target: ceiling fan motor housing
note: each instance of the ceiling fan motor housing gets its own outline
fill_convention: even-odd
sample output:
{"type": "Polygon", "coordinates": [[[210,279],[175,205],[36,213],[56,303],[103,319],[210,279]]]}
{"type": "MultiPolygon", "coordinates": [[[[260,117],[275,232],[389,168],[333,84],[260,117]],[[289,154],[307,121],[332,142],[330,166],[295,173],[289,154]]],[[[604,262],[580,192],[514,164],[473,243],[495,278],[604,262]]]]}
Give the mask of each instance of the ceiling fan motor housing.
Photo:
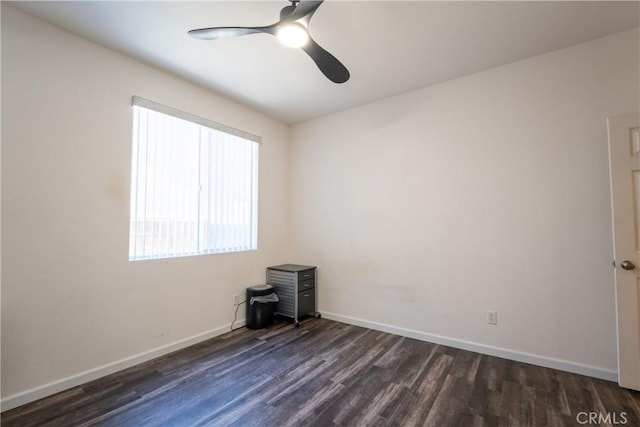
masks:
{"type": "Polygon", "coordinates": [[[296,6],[295,5],[291,5],[283,8],[280,12],[280,19],[281,21],[285,19],[291,15],[296,8],[296,6]]]}

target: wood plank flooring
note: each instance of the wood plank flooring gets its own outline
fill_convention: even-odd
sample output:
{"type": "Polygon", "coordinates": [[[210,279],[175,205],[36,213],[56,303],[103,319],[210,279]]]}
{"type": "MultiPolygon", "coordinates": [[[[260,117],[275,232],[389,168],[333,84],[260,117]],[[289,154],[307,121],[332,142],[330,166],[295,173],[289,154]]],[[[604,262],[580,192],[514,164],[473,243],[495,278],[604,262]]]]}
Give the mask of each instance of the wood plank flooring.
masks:
{"type": "Polygon", "coordinates": [[[640,426],[640,393],[623,389],[610,382],[451,348],[323,319],[308,319],[297,329],[284,322],[278,322],[271,328],[255,331],[243,328],[38,401],[1,413],[2,426],[215,426],[456,426],[575,426],[597,413],[601,422],[584,425],[619,425],[640,426]]]}

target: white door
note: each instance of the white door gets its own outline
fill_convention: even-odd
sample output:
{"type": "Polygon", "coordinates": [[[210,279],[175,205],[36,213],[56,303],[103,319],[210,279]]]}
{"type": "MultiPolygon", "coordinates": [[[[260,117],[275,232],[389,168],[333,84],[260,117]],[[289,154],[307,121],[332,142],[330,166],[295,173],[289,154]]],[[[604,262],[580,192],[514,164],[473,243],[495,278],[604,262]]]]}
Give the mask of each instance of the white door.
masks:
{"type": "Polygon", "coordinates": [[[613,215],[616,301],[617,312],[618,358],[619,384],[623,387],[640,390],[640,217],[640,113],[636,112],[608,118],[609,148],[613,215]]]}

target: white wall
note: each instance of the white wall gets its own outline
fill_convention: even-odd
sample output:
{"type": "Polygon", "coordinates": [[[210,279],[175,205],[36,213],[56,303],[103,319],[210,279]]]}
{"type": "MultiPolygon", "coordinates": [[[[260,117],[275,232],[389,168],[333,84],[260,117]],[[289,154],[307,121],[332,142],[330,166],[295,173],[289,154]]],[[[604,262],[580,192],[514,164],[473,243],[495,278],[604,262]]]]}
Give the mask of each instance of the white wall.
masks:
{"type": "MultiPolygon", "coordinates": [[[[265,266],[289,261],[288,214],[288,127],[263,115],[131,59],[57,29],[2,4],[2,242],[3,266],[2,289],[2,397],[10,399],[24,392],[54,382],[203,333],[223,331],[234,319],[233,295],[264,280],[265,266]],[[259,251],[144,262],[128,262],[129,181],[132,120],[131,95],[138,95],[262,136],[260,154],[259,251]]],[[[238,318],[245,318],[241,308],[238,318]]]]}
{"type": "Polygon", "coordinates": [[[488,349],[498,347],[513,355],[526,353],[536,359],[559,359],[571,365],[585,365],[604,376],[616,376],[616,344],[606,116],[639,109],[639,33],[633,30],[447,82],[294,126],[291,145],[292,236],[294,261],[319,266],[320,310],[341,319],[444,337],[458,343],[472,342],[488,349]],[[498,310],[498,326],[486,324],[486,310],[498,310]]]}

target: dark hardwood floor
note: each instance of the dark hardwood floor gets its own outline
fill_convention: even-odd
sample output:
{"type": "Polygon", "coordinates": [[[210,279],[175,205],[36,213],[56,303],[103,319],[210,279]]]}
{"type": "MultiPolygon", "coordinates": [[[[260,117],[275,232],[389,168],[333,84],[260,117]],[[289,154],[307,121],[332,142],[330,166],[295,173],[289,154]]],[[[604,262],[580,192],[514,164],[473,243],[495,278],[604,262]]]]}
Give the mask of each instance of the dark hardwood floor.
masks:
{"type": "Polygon", "coordinates": [[[1,419],[3,427],[100,425],[109,426],[369,426],[511,426],[640,425],[640,393],[629,391],[609,382],[410,339],[323,319],[308,319],[297,329],[280,321],[271,328],[255,331],[244,328],[3,413],[1,419]],[[596,416],[601,423],[580,423],[596,416]]]}

